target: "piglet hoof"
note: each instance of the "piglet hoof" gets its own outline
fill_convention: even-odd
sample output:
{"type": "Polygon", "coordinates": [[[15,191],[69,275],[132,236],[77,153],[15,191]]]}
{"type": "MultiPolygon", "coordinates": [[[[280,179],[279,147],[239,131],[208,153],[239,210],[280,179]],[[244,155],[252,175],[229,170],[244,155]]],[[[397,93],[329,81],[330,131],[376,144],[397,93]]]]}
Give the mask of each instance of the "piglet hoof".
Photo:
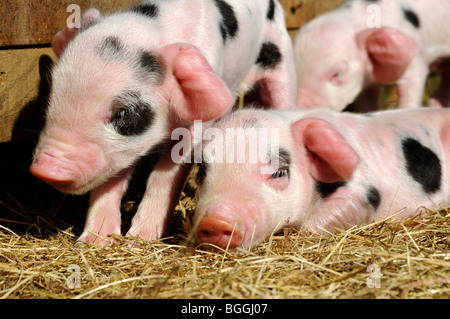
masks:
{"type": "Polygon", "coordinates": [[[82,234],[74,244],[75,247],[83,250],[88,248],[95,247],[99,248],[108,247],[119,244],[119,241],[115,238],[113,238],[110,234],[106,237],[101,236],[97,234],[91,233],[86,234],[88,235],[82,234]]]}

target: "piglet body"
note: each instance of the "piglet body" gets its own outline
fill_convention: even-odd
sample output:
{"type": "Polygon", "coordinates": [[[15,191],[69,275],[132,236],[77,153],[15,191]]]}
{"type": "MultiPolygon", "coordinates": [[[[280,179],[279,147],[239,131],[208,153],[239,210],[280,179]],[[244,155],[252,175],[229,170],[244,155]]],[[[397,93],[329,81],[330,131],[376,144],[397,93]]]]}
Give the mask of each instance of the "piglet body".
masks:
{"type": "Polygon", "coordinates": [[[284,23],[284,12],[277,1],[205,0],[148,1],[140,3],[128,10],[103,17],[97,9],[90,9],[83,14],[80,30],[66,28],[55,36],[52,45],[60,59],[52,73],[52,86],[45,126],[35,151],[31,172],[61,191],[74,194],[80,194],[91,191],[90,204],[85,229],[79,240],[88,243],[107,244],[109,234],[120,234],[120,201],[126,189],[135,164],[147,154],[161,157],[147,183],[147,189],[128,233],[149,240],[161,238],[189,168],[174,163],[167,151],[172,130],[178,127],[189,127],[192,120],[210,121],[228,113],[234,104],[243,81],[245,90],[258,91],[262,101],[269,107],[287,108],[294,105],[296,96],[296,79],[292,48],[284,23]]]}
{"type": "Polygon", "coordinates": [[[446,22],[450,12],[450,2],[441,0],[417,1],[379,0],[381,1],[346,1],[343,6],[318,17],[302,27],[294,40],[295,55],[299,77],[299,105],[309,108],[316,107],[326,107],[341,111],[356,99],[360,111],[376,110],[379,106],[380,86],[384,84],[395,84],[399,94],[398,107],[403,108],[421,107],[427,77],[431,69],[439,71],[443,74],[442,84],[428,104],[436,106],[448,106],[449,99],[448,88],[450,87],[448,61],[450,54],[450,25],[446,22]]]}
{"type": "Polygon", "coordinates": [[[335,227],[342,229],[364,224],[396,214],[395,219],[407,218],[426,212],[423,208],[438,209],[450,203],[450,110],[440,108],[387,111],[362,115],[335,112],[328,110],[296,111],[275,111],[247,110],[232,115],[218,122],[214,128],[213,134],[205,134],[211,142],[204,142],[204,160],[199,167],[196,218],[198,241],[224,247],[253,246],[288,224],[309,233],[333,232],[335,227]],[[272,152],[270,147],[255,160],[251,160],[252,147],[256,144],[261,148],[261,135],[256,132],[268,131],[274,132],[263,143],[275,145],[279,152],[272,152]],[[226,157],[239,142],[246,155],[245,161],[226,157]]]}

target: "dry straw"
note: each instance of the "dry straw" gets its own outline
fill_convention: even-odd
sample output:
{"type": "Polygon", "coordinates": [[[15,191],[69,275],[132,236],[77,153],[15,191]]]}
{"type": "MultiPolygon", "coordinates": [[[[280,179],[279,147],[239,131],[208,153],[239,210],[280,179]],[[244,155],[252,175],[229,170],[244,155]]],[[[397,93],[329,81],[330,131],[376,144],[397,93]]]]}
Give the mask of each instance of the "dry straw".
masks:
{"type": "Polygon", "coordinates": [[[194,208],[193,200],[185,195],[176,209],[185,235],[153,242],[115,236],[116,245],[105,248],[90,247],[82,249],[75,247],[76,236],[69,230],[58,230],[55,235],[41,238],[27,235],[18,235],[8,228],[0,226],[0,298],[450,298],[450,210],[431,212],[424,217],[396,223],[389,219],[348,230],[336,229],[336,233],[328,236],[304,237],[291,228],[280,234],[275,234],[251,251],[240,249],[229,251],[206,245],[196,246],[195,242],[185,242],[191,232],[189,218],[194,208]],[[369,272],[371,264],[379,268],[379,273],[369,272]],[[373,286],[378,279],[379,288],[373,286]],[[136,240],[138,245],[130,246],[136,240]]]}

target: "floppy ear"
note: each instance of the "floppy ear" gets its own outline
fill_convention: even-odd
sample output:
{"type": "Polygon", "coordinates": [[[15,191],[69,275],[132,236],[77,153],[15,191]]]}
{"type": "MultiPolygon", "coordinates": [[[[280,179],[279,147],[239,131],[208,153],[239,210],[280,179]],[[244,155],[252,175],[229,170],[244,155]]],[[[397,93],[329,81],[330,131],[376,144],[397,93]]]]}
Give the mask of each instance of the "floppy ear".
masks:
{"type": "Polygon", "coordinates": [[[372,76],[376,81],[384,83],[393,83],[400,79],[417,53],[419,49],[412,39],[403,33],[397,30],[389,28],[381,28],[379,29],[368,29],[357,34],[356,39],[357,45],[360,50],[366,51],[372,65],[372,76]]]}
{"type": "Polygon", "coordinates": [[[303,119],[294,123],[291,128],[295,143],[299,147],[306,149],[307,153],[307,166],[310,173],[316,180],[325,183],[333,183],[339,181],[346,181],[350,179],[359,161],[359,156],[356,152],[347,142],[342,135],[327,122],[320,119],[303,119]]]}
{"type": "MultiPolygon", "coordinates": [[[[58,32],[54,37],[51,44],[54,51],[57,57],[59,58],[68,44],[75,36],[78,33],[79,29],[75,27],[71,28],[67,27],[66,28],[58,32]]],[[[98,9],[91,8],[84,12],[81,18],[81,27],[86,28],[98,22],[101,18],[101,13],[98,9]]]]}
{"type": "Polygon", "coordinates": [[[214,120],[230,110],[235,101],[235,97],[223,80],[214,72],[207,61],[197,48],[188,44],[173,44],[160,49],[160,53],[166,62],[167,66],[167,70],[171,71],[175,80],[168,83],[171,94],[172,105],[175,112],[180,118],[189,121],[200,120],[207,121],[214,120]]]}

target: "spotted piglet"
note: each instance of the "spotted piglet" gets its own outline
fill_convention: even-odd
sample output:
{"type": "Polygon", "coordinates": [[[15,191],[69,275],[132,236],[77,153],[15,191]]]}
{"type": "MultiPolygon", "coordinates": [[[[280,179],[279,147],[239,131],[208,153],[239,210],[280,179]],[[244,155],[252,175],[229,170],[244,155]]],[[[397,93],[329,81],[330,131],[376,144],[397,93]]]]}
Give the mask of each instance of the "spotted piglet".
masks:
{"type": "Polygon", "coordinates": [[[203,243],[211,243],[224,248],[253,247],[273,233],[288,225],[301,229],[307,234],[334,231],[334,227],[344,229],[382,219],[397,213],[394,218],[402,219],[425,213],[424,207],[434,210],[450,203],[450,110],[441,108],[386,111],[362,115],[320,110],[303,111],[247,110],[233,114],[216,123],[215,128],[205,130],[203,146],[203,161],[199,166],[198,176],[197,207],[194,218],[198,240],[203,243]]]}
{"type": "MultiPolygon", "coordinates": [[[[83,14],[80,30],[66,28],[55,36],[52,45],[60,60],[52,71],[52,86],[45,127],[41,134],[30,170],[36,176],[63,192],[80,194],[91,191],[89,208],[85,228],[79,240],[91,244],[105,245],[109,234],[121,234],[120,204],[136,162],[144,156],[169,148],[167,141],[175,127],[190,127],[190,121],[197,120],[210,121],[228,113],[234,105],[243,81],[246,91],[258,92],[260,101],[268,107],[288,108],[296,103],[296,78],[291,41],[285,27],[283,8],[276,0],[146,0],[128,10],[105,17],[96,9],[90,9],[83,14]]],[[[149,240],[161,238],[189,168],[173,163],[169,152],[163,152],[147,182],[147,188],[128,233],[149,240]]]]}
{"type": "Polygon", "coordinates": [[[390,0],[362,1],[348,0],[339,8],[324,14],[301,27],[294,41],[294,46],[299,82],[299,95],[298,104],[304,107],[326,107],[341,111],[357,99],[359,111],[376,110],[379,106],[381,84],[395,84],[399,93],[398,107],[403,108],[421,107],[426,80],[430,70],[436,70],[442,73],[443,79],[442,84],[428,104],[435,106],[449,106],[450,98],[450,70],[448,61],[450,56],[450,25],[447,20],[450,15],[450,1],[434,0],[425,1],[407,0],[390,0]]]}

